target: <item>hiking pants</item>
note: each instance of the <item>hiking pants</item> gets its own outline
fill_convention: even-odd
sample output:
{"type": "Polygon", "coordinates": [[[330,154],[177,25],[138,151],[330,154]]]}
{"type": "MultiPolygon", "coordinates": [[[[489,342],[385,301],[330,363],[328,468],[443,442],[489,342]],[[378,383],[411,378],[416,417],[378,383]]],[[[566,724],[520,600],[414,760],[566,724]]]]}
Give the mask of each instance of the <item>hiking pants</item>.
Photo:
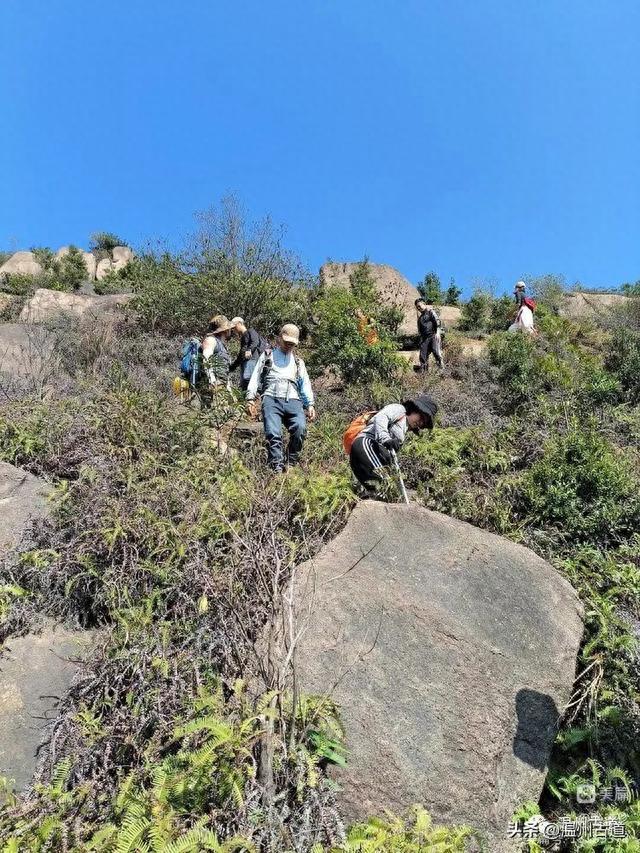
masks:
{"type": "Polygon", "coordinates": [[[361,433],[353,442],[350,453],[350,466],[355,476],[363,485],[371,481],[380,481],[384,479],[378,469],[389,464],[390,458],[388,451],[377,442],[369,434],[361,433]]]}
{"type": "Polygon", "coordinates": [[[429,355],[433,354],[439,368],[443,366],[441,351],[440,335],[435,334],[427,337],[421,340],[420,349],[420,367],[424,372],[428,371],[428,365],[429,355]]]}
{"type": "Polygon", "coordinates": [[[288,400],[265,395],[262,399],[262,413],[265,437],[267,441],[268,453],[268,464],[276,472],[282,471],[284,465],[282,429],[284,425],[289,432],[288,457],[289,464],[294,465],[298,463],[306,431],[306,419],[302,402],[298,399],[288,400]]]}

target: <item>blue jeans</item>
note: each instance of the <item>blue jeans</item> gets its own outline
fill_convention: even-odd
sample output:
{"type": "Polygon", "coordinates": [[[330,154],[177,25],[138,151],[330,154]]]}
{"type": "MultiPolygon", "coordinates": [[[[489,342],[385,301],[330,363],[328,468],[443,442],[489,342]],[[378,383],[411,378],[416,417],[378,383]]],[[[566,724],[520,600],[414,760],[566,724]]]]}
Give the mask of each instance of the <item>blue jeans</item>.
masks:
{"type": "Polygon", "coordinates": [[[306,419],[302,402],[296,399],[287,401],[283,399],[270,396],[262,396],[262,413],[265,437],[267,441],[268,451],[268,464],[274,471],[281,471],[284,464],[282,430],[283,424],[289,432],[288,457],[289,464],[294,465],[298,462],[306,432],[306,419]]]}

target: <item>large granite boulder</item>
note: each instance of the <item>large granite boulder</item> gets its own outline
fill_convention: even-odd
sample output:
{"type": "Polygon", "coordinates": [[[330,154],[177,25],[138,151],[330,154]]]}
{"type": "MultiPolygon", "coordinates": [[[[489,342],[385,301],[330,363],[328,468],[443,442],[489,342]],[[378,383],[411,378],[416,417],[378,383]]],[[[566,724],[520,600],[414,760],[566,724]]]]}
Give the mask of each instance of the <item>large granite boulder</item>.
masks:
{"type": "Polygon", "coordinates": [[[99,281],[103,280],[107,275],[113,271],[113,264],[110,258],[103,258],[97,262],[96,269],[96,280],[99,281]]]}
{"type": "Polygon", "coordinates": [[[115,246],[111,252],[112,258],[112,267],[115,272],[125,267],[133,258],[133,252],[128,246],[115,246]]]}
{"type": "Polygon", "coordinates": [[[0,275],[5,274],[10,275],[14,274],[31,275],[38,275],[44,271],[32,251],[20,251],[15,253],[6,261],[0,267],[0,275]]]}
{"type": "Polygon", "coordinates": [[[565,294],[560,311],[561,315],[573,319],[591,319],[596,321],[601,317],[609,315],[616,309],[623,307],[629,303],[629,297],[622,294],[614,294],[592,293],[582,291],[565,294]]]}
{"type": "Polygon", "coordinates": [[[44,481],[25,471],[0,461],[0,554],[3,554],[19,545],[30,521],[42,518],[47,514],[47,498],[50,488],[44,481]]]}
{"type": "Polygon", "coordinates": [[[570,696],[582,629],[581,606],[573,588],[547,563],[526,548],[446,516],[417,507],[364,501],[356,508],[343,532],[298,572],[298,617],[305,630],[297,656],[299,679],[305,693],[334,694],[347,730],[348,767],[336,771],[342,809],[347,821],[422,802],[438,822],[471,824],[488,836],[492,853],[511,850],[506,828],[513,811],[521,802],[539,798],[558,720],[570,696]]]}
{"type": "Polygon", "coordinates": [[[24,306],[19,318],[21,323],[43,323],[61,315],[69,315],[99,319],[109,315],[117,314],[124,305],[132,298],[132,294],[121,294],[97,296],[56,291],[41,288],[37,290],[24,306]]]}
{"type": "MultiPolygon", "coordinates": [[[[369,268],[382,303],[400,308],[403,312],[404,318],[398,330],[400,337],[415,337],[417,333],[417,318],[414,301],[420,296],[418,290],[397,270],[390,265],[369,263],[369,268]]],[[[351,275],[357,270],[360,264],[355,262],[327,262],[320,268],[320,280],[326,286],[334,286],[349,287],[351,275]]],[[[437,309],[443,322],[447,328],[451,328],[457,324],[460,316],[460,309],[453,306],[444,306],[437,309]]]]}
{"type": "Polygon", "coordinates": [[[95,635],[91,632],[77,632],[49,624],[41,633],[7,640],[0,661],[0,774],[14,781],[15,790],[21,790],[28,786],[36,767],[38,747],[47,739],[57,713],[57,705],[73,682],[79,667],[78,658],[86,653],[95,635]]]}

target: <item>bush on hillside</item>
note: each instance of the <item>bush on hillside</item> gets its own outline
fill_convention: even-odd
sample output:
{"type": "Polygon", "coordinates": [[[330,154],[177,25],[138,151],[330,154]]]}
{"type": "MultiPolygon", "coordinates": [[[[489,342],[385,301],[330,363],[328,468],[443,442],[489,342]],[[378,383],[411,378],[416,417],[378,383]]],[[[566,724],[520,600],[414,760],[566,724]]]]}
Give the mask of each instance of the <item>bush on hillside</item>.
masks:
{"type": "MultiPolygon", "coordinates": [[[[396,348],[389,326],[389,309],[380,303],[366,261],[358,267],[351,279],[350,288],[334,287],[325,289],[313,303],[314,324],[313,331],[313,347],[309,361],[310,371],[316,376],[326,369],[334,370],[347,383],[369,384],[375,381],[390,381],[404,366],[396,352],[396,348]],[[362,312],[368,323],[363,331],[359,328],[358,312],[362,312]]],[[[391,314],[391,323],[395,322],[396,316],[391,314]]]]}
{"type": "Polygon", "coordinates": [[[460,331],[465,331],[482,332],[488,329],[490,315],[492,302],[492,298],[489,293],[481,289],[476,289],[469,300],[462,305],[461,316],[459,324],[460,331]]]}
{"type": "Polygon", "coordinates": [[[90,251],[109,254],[116,246],[128,246],[129,244],[115,233],[106,231],[99,231],[91,234],[90,241],[90,251]]]}
{"type": "Polygon", "coordinates": [[[606,366],[619,381],[625,397],[632,404],[640,404],[640,331],[634,331],[630,329],[620,328],[614,331],[605,362],[606,366]]]}

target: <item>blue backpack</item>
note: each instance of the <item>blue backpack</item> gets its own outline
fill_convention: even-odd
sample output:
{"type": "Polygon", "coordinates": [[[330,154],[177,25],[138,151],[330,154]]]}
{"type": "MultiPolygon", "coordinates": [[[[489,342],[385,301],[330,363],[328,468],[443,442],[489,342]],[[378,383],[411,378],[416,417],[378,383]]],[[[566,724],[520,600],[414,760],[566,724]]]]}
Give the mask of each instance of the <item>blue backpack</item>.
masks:
{"type": "Polygon", "coordinates": [[[183,345],[180,369],[183,376],[193,385],[197,384],[202,368],[202,345],[199,339],[192,338],[183,345]]]}

